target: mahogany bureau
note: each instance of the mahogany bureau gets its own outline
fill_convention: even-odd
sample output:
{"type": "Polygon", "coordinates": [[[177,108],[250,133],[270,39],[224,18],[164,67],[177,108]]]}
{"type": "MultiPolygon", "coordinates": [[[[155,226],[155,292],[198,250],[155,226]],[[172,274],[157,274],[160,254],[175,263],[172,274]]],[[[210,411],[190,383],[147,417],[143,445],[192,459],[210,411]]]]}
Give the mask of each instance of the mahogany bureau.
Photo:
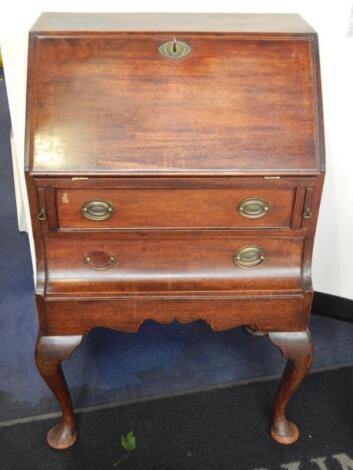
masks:
{"type": "Polygon", "coordinates": [[[310,270],[314,236],[324,176],[324,139],[317,34],[297,15],[149,14],[93,14],[43,13],[29,33],[26,150],[26,174],[36,252],[37,273],[36,296],[39,324],[35,358],[39,372],[59,401],[63,415],[59,423],[47,433],[49,445],[59,450],[73,445],[77,435],[71,401],[61,366],[93,327],[112,328],[127,332],[135,332],[147,318],[161,322],[205,320],[215,331],[244,326],[254,332],[265,333],[289,360],[274,403],[271,434],[281,444],[295,443],[299,435],[297,426],[286,419],[286,406],[311,366],[312,347],[308,330],[309,314],[313,295],[310,270]]]}

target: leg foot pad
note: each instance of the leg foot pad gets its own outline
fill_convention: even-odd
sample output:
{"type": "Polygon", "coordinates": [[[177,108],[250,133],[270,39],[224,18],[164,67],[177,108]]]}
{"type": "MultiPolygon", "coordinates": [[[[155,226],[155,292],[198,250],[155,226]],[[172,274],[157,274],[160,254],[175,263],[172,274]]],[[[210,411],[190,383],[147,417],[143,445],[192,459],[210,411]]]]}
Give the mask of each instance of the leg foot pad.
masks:
{"type": "Polygon", "coordinates": [[[78,436],[77,432],[73,426],[66,425],[61,421],[49,430],[47,435],[47,439],[48,445],[52,448],[59,450],[63,450],[68,448],[75,444],[78,436]]]}
{"type": "Polygon", "coordinates": [[[280,425],[274,426],[274,424],[271,428],[271,437],[278,443],[284,445],[290,445],[296,442],[299,438],[299,432],[298,427],[294,423],[290,421],[286,421],[280,425]]]}

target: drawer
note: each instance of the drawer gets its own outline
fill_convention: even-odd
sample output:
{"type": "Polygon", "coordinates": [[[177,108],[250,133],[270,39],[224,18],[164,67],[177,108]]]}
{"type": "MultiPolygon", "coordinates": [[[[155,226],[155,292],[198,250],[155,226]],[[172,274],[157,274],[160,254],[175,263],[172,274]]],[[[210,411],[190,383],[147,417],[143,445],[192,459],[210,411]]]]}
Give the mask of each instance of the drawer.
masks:
{"type": "Polygon", "coordinates": [[[106,294],[157,292],[171,293],[186,292],[193,293],[209,291],[228,292],[257,291],[272,292],[301,291],[301,273],[302,239],[294,238],[287,239],[273,238],[195,238],[161,239],[112,240],[62,239],[50,238],[45,241],[47,264],[47,294],[63,294],[100,296],[106,294]]]}
{"type": "Polygon", "coordinates": [[[231,228],[286,228],[290,226],[292,216],[295,192],[295,188],[259,188],[255,187],[245,188],[210,189],[156,189],[58,189],[56,195],[56,203],[58,214],[58,223],[59,229],[67,230],[74,229],[84,230],[125,229],[150,229],[231,228]]]}

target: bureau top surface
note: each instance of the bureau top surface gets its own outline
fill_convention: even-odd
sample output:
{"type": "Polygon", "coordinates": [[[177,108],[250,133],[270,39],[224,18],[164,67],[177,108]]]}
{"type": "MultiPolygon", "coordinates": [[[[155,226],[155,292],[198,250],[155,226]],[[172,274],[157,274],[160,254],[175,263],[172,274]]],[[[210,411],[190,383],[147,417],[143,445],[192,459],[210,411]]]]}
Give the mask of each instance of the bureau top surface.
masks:
{"type": "Polygon", "coordinates": [[[299,15],[295,14],[241,14],[199,13],[66,13],[44,12],[38,19],[32,28],[32,32],[112,32],[156,32],[161,31],[178,32],[224,32],[247,33],[292,33],[305,34],[314,32],[310,25],[299,15]]]}
{"type": "Polygon", "coordinates": [[[43,14],[34,28],[48,33],[34,34],[30,37],[27,106],[27,168],[38,174],[190,175],[285,174],[318,174],[322,165],[323,155],[321,102],[317,44],[304,21],[298,15],[241,15],[137,14],[43,14]],[[174,40],[188,48],[188,54],[179,58],[166,56],[164,46],[172,47],[174,40]],[[66,31],[95,31],[103,34],[71,34],[66,31]],[[112,31],[129,31],[128,35],[106,33],[112,31]],[[144,28],[155,32],[139,35],[144,28]],[[209,34],[199,34],[194,31],[209,31],[209,34]],[[61,35],[47,31],[63,31],[61,35]]]}

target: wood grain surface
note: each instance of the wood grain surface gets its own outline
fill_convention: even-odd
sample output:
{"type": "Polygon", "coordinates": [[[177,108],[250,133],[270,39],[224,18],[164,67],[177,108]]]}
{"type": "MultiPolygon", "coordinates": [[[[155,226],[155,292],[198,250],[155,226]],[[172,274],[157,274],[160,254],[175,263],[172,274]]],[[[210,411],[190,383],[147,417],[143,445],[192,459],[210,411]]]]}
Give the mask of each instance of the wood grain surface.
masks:
{"type": "Polygon", "coordinates": [[[36,98],[32,103],[32,116],[30,166],[33,172],[40,173],[164,174],[195,174],[288,173],[319,172],[319,162],[316,143],[317,114],[316,108],[312,42],[309,38],[235,38],[231,36],[199,36],[184,34],[181,39],[192,46],[192,53],[183,59],[175,60],[166,58],[157,50],[160,44],[173,38],[169,35],[152,35],[129,37],[111,35],[97,39],[88,35],[83,37],[35,37],[35,64],[32,79],[33,94],[36,98]]]}

